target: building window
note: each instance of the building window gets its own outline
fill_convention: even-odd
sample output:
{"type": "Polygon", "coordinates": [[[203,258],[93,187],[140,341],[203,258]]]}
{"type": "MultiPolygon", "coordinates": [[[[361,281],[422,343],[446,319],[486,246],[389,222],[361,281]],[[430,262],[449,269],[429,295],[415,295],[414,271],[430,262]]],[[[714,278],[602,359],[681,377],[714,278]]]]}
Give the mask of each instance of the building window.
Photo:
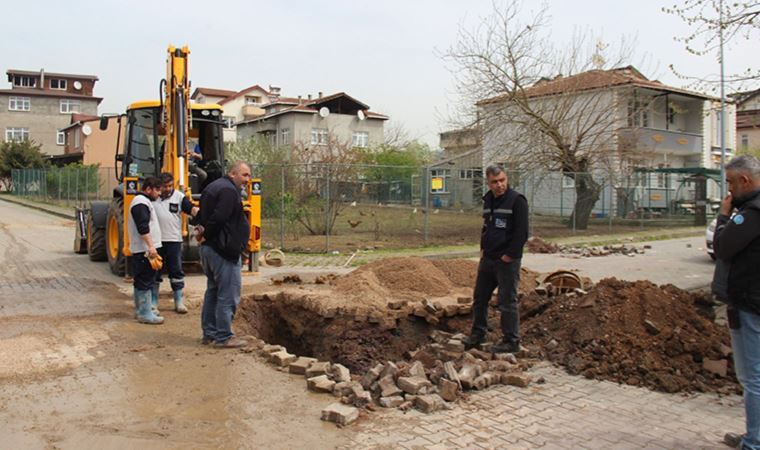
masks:
{"type": "Polygon", "coordinates": [[[575,178],[569,177],[571,176],[562,175],[562,188],[565,189],[575,189],[575,178]]]}
{"type": "Polygon", "coordinates": [[[450,169],[434,169],[430,171],[431,177],[431,193],[447,193],[449,192],[448,188],[449,184],[450,173],[450,169]]]}
{"type": "Polygon", "coordinates": [[[5,135],[5,142],[17,142],[22,141],[29,140],[29,132],[28,128],[16,127],[12,127],[10,128],[6,128],[5,135]]]}
{"type": "Polygon", "coordinates": [[[261,98],[257,96],[246,96],[245,99],[245,104],[248,105],[259,105],[261,102],[261,98]]]}
{"type": "Polygon", "coordinates": [[[60,113],[80,113],[81,107],[81,102],[77,100],[62,99],[60,102],[60,113]]]}
{"type": "Polygon", "coordinates": [[[741,137],[741,147],[743,151],[747,151],[749,148],[749,136],[746,134],[742,134],[741,137]]]}
{"type": "Polygon", "coordinates": [[[76,129],[73,131],[74,135],[74,148],[77,149],[80,147],[80,130],[78,129],[76,129]]]}
{"type": "Polygon", "coordinates": [[[30,111],[30,97],[18,97],[10,96],[9,99],[9,108],[8,106],[9,111],[30,111]]]}
{"type": "Polygon", "coordinates": [[[286,145],[290,144],[290,132],[289,128],[282,128],[280,131],[280,141],[281,145],[286,145]]]}
{"type": "Polygon", "coordinates": [[[311,132],[311,145],[328,145],[328,130],[321,128],[313,128],[311,132]]]}
{"type": "Polygon", "coordinates": [[[56,144],[59,145],[65,145],[65,132],[59,131],[58,131],[56,135],[56,144]]]}
{"type": "Polygon", "coordinates": [[[483,176],[482,169],[476,168],[478,169],[460,169],[459,174],[459,178],[464,180],[466,179],[470,179],[483,178],[483,176]]]}
{"type": "Polygon", "coordinates": [[[267,135],[268,142],[270,146],[270,147],[274,147],[277,145],[276,141],[277,137],[277,133],[275,132],[268,132],[267,135]]]}
{"type": "Polygon", "coordinates": [[[15,75],[13,77],[13,86],[18,87],[36,87],[36,78],[31,76],[15,75]]]}
{"type": "Polygon", "coordinates": [[[649,123],[648,104],[639,101],[629,100],[628,105],[628,127],[648,127],[649,123]]]}
{"type": "Polygon", "coordinates": [[[354,132],[352,135],[352,146],[360,148],[368,148],[368,140],[369,136],[368,132],[354,132]]]}
{"type": "Polygon", "coordinates": [[[50,79],[50,87],[51,89],[62,90],[66,90],[67,88],[67,80],[63,79],[50,79]]]}
{"type": "Polygon", "coordinates": [[[230,129],[234,128],[235,117],[233,116],[223,116],[223,120],[225,124],[223,128],[230,129]]]}

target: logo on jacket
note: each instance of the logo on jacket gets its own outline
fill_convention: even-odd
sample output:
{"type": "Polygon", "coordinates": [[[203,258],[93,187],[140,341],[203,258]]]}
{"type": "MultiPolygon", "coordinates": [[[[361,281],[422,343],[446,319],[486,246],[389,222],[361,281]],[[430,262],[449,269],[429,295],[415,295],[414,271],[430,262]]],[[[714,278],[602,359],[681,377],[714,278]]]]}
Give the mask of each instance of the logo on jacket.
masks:
{"type": "Polygon", "coordinates": [[[740,225],[743,224],[744,220],[744,217],[740,214],[738,214],[733,217],[733,220],[736,225],[740,225]]]}
{"type": "Polygon", "coordinates": [[[178,213],[179,211],[179,204],[177,203],[170,203],[169,206],[169,211],[172,213],[178,213]]]}
{"type": "Polygon", "coordinates": [[[506,219],[500,218],[495,218],[494,226],[497,228],[505,229],[507,227],[507,223],[506,219]]]}

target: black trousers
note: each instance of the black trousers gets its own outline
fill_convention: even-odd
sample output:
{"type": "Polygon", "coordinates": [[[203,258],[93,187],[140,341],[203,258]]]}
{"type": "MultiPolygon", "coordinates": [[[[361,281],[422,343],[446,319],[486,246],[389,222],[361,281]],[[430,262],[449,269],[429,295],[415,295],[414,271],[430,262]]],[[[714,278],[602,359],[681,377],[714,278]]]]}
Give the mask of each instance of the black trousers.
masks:
{"type": "MultiPolygon", "coordinates": [[[[182,269],[182,242],[162,242],[162,246],[157,250],[163,260],[164,270],[168,273],[172,290],[176,291],[184,289],[184,273],[182,269]]],[[[162,281],[161,270],[156,274],[156,282],[160,284],[162,281]]]]}
{"type": "Polygon", "coordinates": [[[487,320],[489,302],[494,291],[498,286],[498,306],[501,313],[500,323],[504,341],[510,343],[519,344],[520,340],[519,328],[518,291],[521,263],[520,259],[507,263],[499,259],[495,260],[483,256],[479,264],[474,295],[472,335],[480,337],[486,337],[488,326],[487,320]]]}
{"type": "Polygon", "coordinates": [[[157,271],[153,270],[147,257],[145,252],[135,253],[129,258],[131,262],[133,279],[133,285],[136,290],[151,290],[155,282],[157,271]]]}

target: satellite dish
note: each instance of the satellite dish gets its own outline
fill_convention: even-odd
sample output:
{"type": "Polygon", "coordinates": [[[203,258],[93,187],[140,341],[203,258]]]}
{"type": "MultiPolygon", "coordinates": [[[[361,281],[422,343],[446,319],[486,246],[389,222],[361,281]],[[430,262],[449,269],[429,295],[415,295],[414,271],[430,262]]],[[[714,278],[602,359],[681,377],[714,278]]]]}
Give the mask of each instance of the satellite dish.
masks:
{"type": "Polygon", "coordinates": [[[76,90],[80,90],[82,89],[82,85],[80,81],[74,81],[73,86],[76,90]]]}
{"type": "Polygon", "coordinates": [[[328,116],[329,116],[330,112],[329,108],[325,107],[323,107],[319,109],[319,113],[320,117],[324,118],[328,116]]]}
{"type": "Polygon", "coordinates": [[[82,133],[86,136],[88,136],[92,134],[92,130],[90,126],[85,124],[82,128],[82,133]]]}
{"type": "Polygon", "coordinates": [[[358,110],[357,112],[357,116],[360,121],[362,121],[366,119],[366,115],[363,110],[358,110]]]}

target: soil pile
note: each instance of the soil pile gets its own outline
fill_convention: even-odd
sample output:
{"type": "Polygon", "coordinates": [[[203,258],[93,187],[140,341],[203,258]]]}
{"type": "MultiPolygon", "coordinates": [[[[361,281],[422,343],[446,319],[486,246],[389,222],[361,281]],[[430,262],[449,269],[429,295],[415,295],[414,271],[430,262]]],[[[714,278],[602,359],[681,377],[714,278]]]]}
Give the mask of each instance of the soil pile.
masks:
{"type": "Polygon", "coordinates": [[[611,278],[602,280],[586,296],[567,295],[551,298],[532,294],[525,297],[522,304],[524,342],[529,346],[538,344],[550,360],[564,366],[569,373],[583,375],[589,378],[602,379],[668,392],[691,391],[737,392],[738,388],[730,359],[730,337],[725,327],[715,324],[704,306],[711,302],[706,295],[689,293],[671,285],[657,286],[648,281],[626,282],[611,278]]]}
{"type": "Polygon", "coordinates": [[[558,245],[545,241],[538,237],[531,237],[527,242],[527,247],[530,253],[541,253],[548,254],[553,253],[557,253],[561,250],[558,245]]]}

